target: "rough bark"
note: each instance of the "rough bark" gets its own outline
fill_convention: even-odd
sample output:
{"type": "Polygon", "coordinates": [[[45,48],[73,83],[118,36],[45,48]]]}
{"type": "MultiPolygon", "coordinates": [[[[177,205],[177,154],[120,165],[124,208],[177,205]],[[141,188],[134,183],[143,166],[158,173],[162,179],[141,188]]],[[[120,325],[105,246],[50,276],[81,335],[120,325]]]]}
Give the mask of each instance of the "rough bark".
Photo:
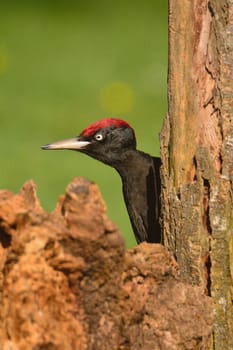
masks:
{"type": "Polygon", "coordinates": [[[0,350],[7,350],[90,350],[127,350],[131,349],[146,350],[175,350],[208,349],[212,327],[212,307],[210,298],[205,295],[200,287],[187,284],[180,278],[177,264],[171,254],[161,245],[143,243],[126,253],[122,239],[116,227],[107,219],[105,206],[96,185],[78,177],[68,187],[65,195],[61,197],[55,211],[50,214],[43,211],[37,198],[35,185],[31,182],[27,183],[18,194],[14,195],[7,191],[0,191],[0,350]]]}
{"type": "Polygon", "coordinates": [[[182,276],[188,281],[201,286],[213,298],[215,319],[213,337],[213,349],[218,350],[233,349],[233,260],[232,256],[233,248],[232,222],[233,216],[232,190],[233,170],[233,126],[232,122],[233,104],[233,1],[229,0],[208,1],[204,0],[187,1],[179,0],[170,0],[169,9],[169,67],[168,90],[169,110],[161,135],[161,154],[163,163],[162,178],[163,183],[164,237],[165,244],[174,255],[180,267],[182,276]]]}

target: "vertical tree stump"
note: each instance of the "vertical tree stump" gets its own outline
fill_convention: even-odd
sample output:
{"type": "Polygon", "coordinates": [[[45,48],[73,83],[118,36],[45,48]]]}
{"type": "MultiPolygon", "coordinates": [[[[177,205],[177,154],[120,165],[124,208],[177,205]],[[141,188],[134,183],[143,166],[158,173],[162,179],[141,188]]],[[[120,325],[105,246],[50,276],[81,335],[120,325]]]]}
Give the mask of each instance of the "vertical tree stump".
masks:
{"type": "Polygon", "coordinates": [[[233,236],[232,232],[233,216],[232,188],[233,172],[233,0],[198,0],[192,1],[170,0],[169,9],[169,63],[168,94],[169,110],[161,133],[162,181],[162,193],[164,217],[164,243],[175,256],[181,269],[183,277],[191,283],[201,285],[213,299],[214,303],[215,322],[212,347],[216,350],[233,350],[233,309],[232,305],[233,291],[233,236]]]}

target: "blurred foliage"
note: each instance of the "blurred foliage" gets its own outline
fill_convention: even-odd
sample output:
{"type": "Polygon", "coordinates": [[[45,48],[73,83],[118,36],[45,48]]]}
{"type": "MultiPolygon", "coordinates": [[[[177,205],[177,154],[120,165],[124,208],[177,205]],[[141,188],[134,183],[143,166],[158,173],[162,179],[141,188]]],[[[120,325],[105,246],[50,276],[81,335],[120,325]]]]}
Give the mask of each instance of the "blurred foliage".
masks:
{"type": "Polygon", "coordinates": [[[52,210],[59,194],[63,193],[68,183],[76,176],[84,176],[98,184],[107,204],[109,216],[119,227],[129,247],[135,243],[122,197],[120,180],[114,170],[84,155],[73,152],[44,152],[40,150],[40,145],[60,139],[75,136],[89,124],[99,119],[112,116],[125,119],[135,128],[138,141],[138,148],[155,155],[159,155],[159,145],[158,136],[166,110],[167,40],[167,5],[164,0],[152,1],[123,1],[111,2],[106,0],[68,1],[63,0],[17,1],[1,1],[0,8],[0,158],[1,165],[0,186],[16,192],[27,179],[34,179],[38,186],[39,197],[45,209],[52,210]]]}

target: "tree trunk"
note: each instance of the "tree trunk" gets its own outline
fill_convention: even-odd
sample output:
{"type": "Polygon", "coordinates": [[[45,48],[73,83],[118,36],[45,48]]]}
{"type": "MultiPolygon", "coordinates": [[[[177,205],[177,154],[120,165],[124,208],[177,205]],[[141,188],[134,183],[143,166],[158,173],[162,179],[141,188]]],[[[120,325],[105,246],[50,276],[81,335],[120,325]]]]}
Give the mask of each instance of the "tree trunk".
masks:
{"type": "Polygon", "coordinates": [[[168,93],[169,110],[161,134],[161,155],[163,163],[162,178],[163,185],[162,192],[164,215],[164,243],[175,256],[181,269],[183,277],[191,283],[201,285],[213,299],[215,319],[213,335],[213,350],[233,350],[233,310],[232,305],[233,281],[233,238],[232,231],[233,215],[232,190],[233,172],[233,7],[233,0],[170,0],[169,9],[169,62],[168,93]]]}

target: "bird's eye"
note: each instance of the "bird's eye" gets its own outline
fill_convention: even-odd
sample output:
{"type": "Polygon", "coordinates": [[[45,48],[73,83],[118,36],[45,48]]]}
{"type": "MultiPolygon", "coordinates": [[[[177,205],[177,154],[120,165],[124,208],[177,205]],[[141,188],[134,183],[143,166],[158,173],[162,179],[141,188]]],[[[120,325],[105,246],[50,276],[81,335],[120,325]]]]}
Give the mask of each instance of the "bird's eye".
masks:
{"type": "Polygon", "coordinates": [[[103,135],[99,133],[94,136],[95,140],[99,141],[103,140],[103,135]]]}

